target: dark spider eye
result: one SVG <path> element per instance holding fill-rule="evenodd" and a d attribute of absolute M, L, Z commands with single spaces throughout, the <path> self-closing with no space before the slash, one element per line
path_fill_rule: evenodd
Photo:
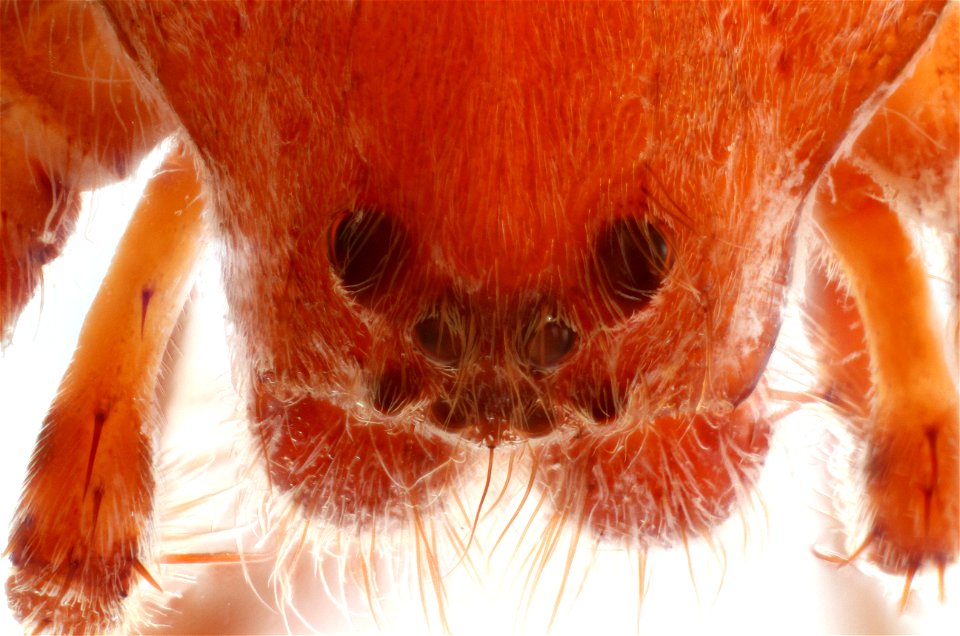
<path fill-rule="evenodd" d="M 524 356 L 527 362 L 536 367 L 543 369 L 555 367 L 565 360 L 573 348 L 576 340 L 576 332 L 560 319 L 548 314 L 539 325 L 534 328 L 526 342 L 524 350 Z"/>
<path fill-rule="evenodd" d="M 595 249 L 596 265 L 601 283 L 610 299 L 623 311 L 634 312 L 644 307 L 656 293 L 668 271 L 670 264 L 670 250 L 664 236 L 650 223 L 643 219 L 624 217 L 613 221 L 603 229 L 598 238 Z"/>
<path fill-rule="evenodd" d="M 438 364 L 451 367 L 457 366 L 464 352 L 464 329 L 462 314 L 458 312 L 452 303 L 444 303 L 437 308 L 435 313 L 420 320 L 414 327 L 414 340 L 426 356 Z"/>
<path fill-rule="evenodd" d="M 554 431 L 554 425 L 549 410 L 538 400 L 533 401 L 527 401 L 515 415 L 515 419 L 513 423 L 514 428 L 521 432 L 526 436 L 531 438 L 540 437 Z"/>
<path fill-rule="evenodd" d="M 445 399 L 434 401 L 430 408 L 430 413 L 435 423 L 440 429 L 453 432 L 461 430 L 467 427 L 470 422 L 470 418 L 464 405 L 461 402 L 455 405 Z"/>
<path fill-rule="evenodd" d="M 374 304 L 385 292 L 396 286 L 407 251 L 406 235 L 399 222 L 387 215 L 376 211 L 362 209 L 347 213 L 333 228 L 329 248 L 329 258 L 334 271 L 347 291 L 360 303 L 366 305 Z"/>
<path fill-rule="evenodd" d="M 377 378 L 371 398 L 372 405 L 383 414 L 390 415 L 398 412 L 417 397 L 413 379 L 406 374 L 402 368 L 396 367 L 389 367 Z"/>

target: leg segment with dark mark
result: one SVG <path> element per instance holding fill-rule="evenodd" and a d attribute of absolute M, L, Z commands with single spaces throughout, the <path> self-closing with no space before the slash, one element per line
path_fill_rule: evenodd
<path fill-rule="evenodd" d="M 200 249 L 202 200 L 191 159 L 176 151 L 165 163 L 152 181 L 127 230 L 81 332 L 78 349 L 43 426 L 10 540 L 10 555 L 16 567 L 7 584 L 12 609 L 30 628 L 47 628 L 57 631 L 108 631 L 123 614 L 120 606 L 131 588 L 152 508 L 152 411 L 159 371 L 166 345 L 189 290 L 191 270 Z M 151 309 L 151 321 L 145 321 L 148 304 Z"/>
<path fill-rule="evenodd" d="M 91 444 L 84 484 L 83 495 L 86 496 L 92 475 L 103 428 L 109 413 L 103 410 L 98 409 L 94 415 L 94 424 Z"/>
<path fill-rule="evenodd" d="M 141 310 L 140 333 L 142 339 L 144 332 L 144 327 L 149 303 L 154 294 L 153 288 L 147 286 L 142 289 L 141 294 Z"/>

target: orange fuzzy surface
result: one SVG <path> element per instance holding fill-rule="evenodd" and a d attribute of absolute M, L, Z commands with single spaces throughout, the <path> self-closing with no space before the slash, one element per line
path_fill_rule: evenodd
<path fill-rule="evenodd" d="M 167 3 L 106 1 L 86 19 L 112 34 L 107 49 L 136 87 L 136 116 L 118 109 L 120 121 L 139 124 L 122 156 L 136 158 L 148 141 L 176 132 L 202 165 L 212 239 L 220 254 L 237 374 L 246 395 L 251 443 L 270 490 L 308 523 L 377 536 L 450 513 L 461 484 L 477 466 L 500 467 L 494 458 L 523 449 L 531 471 L 526 494 L 577 531 L 641 551 L 709 535 L 752 490 L 770 446 L 773 419 L 763 374 L 780 330 L 804 204 L 837 153 L 844 152 L 935 27 L 943 3 L 679 3 L 667 4 Z M 856 271 L 855 249 L 836 242 L 856 294 L 865 317 L 875 306 L 864 291 L 884 277 Z M 955 478 L 936 494 L 948 500 L 939 565 L 956 559 Z M 36 226 L 55 186 L 3 196 Z M 37 280 L 37 273 L 9 277 L 2 316 L 14 315 Z M 852 403 L 869 410 L 871 386 L 862 363 L 842 389 Z M 853 334 L 843 347 L 864 350 L 854 310 L 828 318 Z M 39 81 L 20 87 L 56 111 L 60 93 Z M 942 165 L 921 154 L 903 161 L 948 173 L 950 152 Z M 886 512 L 900 504 L 884 500 L 874 473 L 868 495 Z M 891 153 L 868 126 L 871 162 Z M 58 552 L 57 527 L 44 529 L 40 552 Z M 65 144 L 86 158 L 99 137 L 74 143 Z M 150 512 L 137 510 L 132 521 L 146 536 Z M 25 548 L 13 541 L 13 562 L 26 570 Z M 103 613 L 120 618 L 123 591 Z M 916 565 L 889 564 L 880 564 L 912 576 Z M 59 123 L 41 125 L 62 145 Z M 10 176 L 27 160 L 11 153 Z M 911 103 L 898 92 L 887 108 Z M 946 118 L 918 114 L 929 127 Z M 955 379 L 941 391 L 956 400 Z M 5 5 L 4 33 L 14 30 Z M 115 489 L 131 485 L 118 471 Z M 136 394 L 157 383 L 153 372 Z M 47 505 L 28 492 L 31 507 Z M 880 345 L 896 342 L 888 329 Z"/>
<path fill-rule="evenodd" d="M 211 4 L 182 11 L 164 5 L 108 4 L 125 46 L 158 82 L 212 171 L 224 247 L 227 296 L 255 386 L 266 376 L 283 401 L 328 400 L 365 425 L 394 427 L 398 409 L 409 435 L 450 427 L 449 402 L 466 410 L 461 437 L 492 445 L 524 436 L 521 410 L 538 400 L 561 450 L 570 431 L 602 441 L 613 431 L 652 426 L 660 416 L 726 431 L 721 420 L 753 389 L 776 335 L 799 204 L 866 98 L 901 69 L 935 17 L 919 4 L 895 19 L 884 6 L 850 7 L 728 6 L 509 6 L 324 6 L 297 13 L 288 6 Z M 663 229 L 674 262 L 646 311 L 618 311 L 596 278 L 597 236 L 615 220 L 634 216 Z M 383 273 L 370 293 L 350 295 L 330 269 L 330 236 L 343 213 L 366 209 L 390 219 Z M 576 332 L 577 345 L 564 363 L 544 374 L 530 369 L 515 345 L 536 313 L 556 314 Z M 466 341 L 455 369 L 426 361 L 412 334 L 418 321 L 435 310 L 454 317 L 452 331 Z M 597 427 L 581 414 L 600 398 L 590 394 L 606 384 L 615 388 L 614 420 Z M 397 409 L 371 409 L 387 369 L 402 368 Z M 730 437 L 727 460 L 757 462 Z M 818 46 L 825 32 L 844 45 L 832 51 Z M 664 426 L 664 436 L 682 436 L 688 427 Z M 761 418 L 747 437 L 764 437 Z M 658 43 L 666 39 L 677 43 L 667 53 Z M 221 73 L 225 58 L 236 72 Z"/>

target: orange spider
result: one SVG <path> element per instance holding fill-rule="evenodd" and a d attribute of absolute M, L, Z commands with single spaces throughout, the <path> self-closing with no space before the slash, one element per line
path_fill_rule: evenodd
<path fill-rule="evenodd" d="M 266 2 L 187 3 L 108 0 L 98 3 L 6 1 L 2 5 L 2 225 L 0 229 L 0 332 L 6 335 L 75 224 L 79 192 L 124 176 L 162 139 L 175 134 L 179 143 L 147 189 L 83 328 L 75 357 L 42 428 L 7 550 L 14 567 L 6 586 L 11 606 L 28 629 L 96 632 L 122 625 L 127 595 L 150 574 L 155 386 L 205 236 L 220 246 L 238 369 L 248 401 L 249 427 L 273 492 L 312 523 L 373 535 L 445 515 L 452 490 L 471 466 L 523 447 L 531 470 L 528 488 L 553 517 L 544 545 L 564 526 L 641 550 L 706 535 L 733 510 L 756 479 L 768 448 L 772 422 L 763 374 L 778 334 L 805 203 L 822 233 L 823 248 L 806 275 L 810 323 L 818 335 L 822 397 L 845 413 L 866 451 L 862 468 L 865 536 L 854 554 L 908 580 L 928 564 L 943 573 L 960 549 L 960 470 L 956 363 L 933 316 L 926 274 L 899 216 L 921 209 L 957 242 L 958 12 L 942 2 L 880 3 L 455 4 Z"/>

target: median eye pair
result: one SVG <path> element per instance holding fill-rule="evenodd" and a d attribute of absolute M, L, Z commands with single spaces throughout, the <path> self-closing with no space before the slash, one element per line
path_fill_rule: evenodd
<path fill-rule="evenodd" d="M 557 366 L 568 358 L 576 342 L 576 331 L 553 311 L 538 309 L 524 321 L 515 345 L 517 357 L 533 369 L 546 370 Z M 428 315 L 418 321 L 414 327 L 414 339 L 417 345 L 430 360 L 441 366 L 455 369 L 460 366 L 467 346 L 467 334 L 472 333 L 462 309 L 451 303 L 441 303 Z"/>
<path fill-rule="evenodd" d="M 587 275 L 595 305 L 608 308 L 613 315 L 622 320 L 646 307 L 662 284 L 672 264 L 671 246 L 655 222 L 642 218 L 624 216 L 605 222 L 592 240 Z M 344 213 L 330 230 L 328 256 L 334 273 L 345 291 L 360 305 L 375 310 L 382 309 L 389 294 L 401 280 L 410 246 L 410 235 L 397 219 L 381 211 L 363 208 Z M 550 369 L 565 361 L 576 345 L 577 333 L 556 311 L 540 311 L 535 313 L 519 344 L 520 357 L 534 368 Z M 465 348 L 466 318 L 449 303 L 433 309 L 416 323 L 413 330 L 414 340 L 428 358 L 441 365 L 455 368 L 461 360 Z"/>

